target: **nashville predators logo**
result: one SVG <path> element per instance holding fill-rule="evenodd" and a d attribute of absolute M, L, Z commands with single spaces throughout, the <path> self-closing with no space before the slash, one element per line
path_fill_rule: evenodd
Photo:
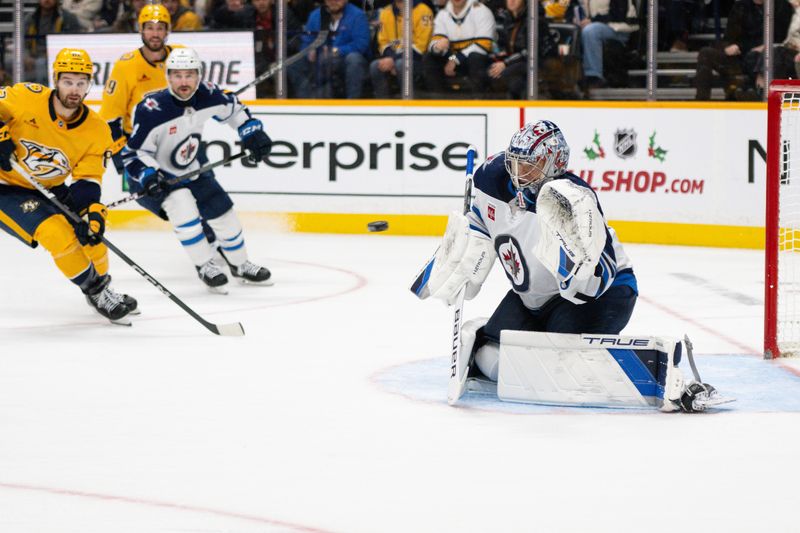
<path fill-rule="evenodd" d="M 60 177 L 65 177 L 72 171 L 67 156 L 60 150 L 41 145 L 32 141 L 21 139 L 20 144 L 25 148 L 26 153 L 22 161 L 36 178 L 40 180 L 56 179 Z"/>
<path fill-rule="evenodd" d="M 20 204 L 20 207 L 25 214 L 31 213 L 39 207 L 40 203 L 37 199 L 29 199 Z"/>

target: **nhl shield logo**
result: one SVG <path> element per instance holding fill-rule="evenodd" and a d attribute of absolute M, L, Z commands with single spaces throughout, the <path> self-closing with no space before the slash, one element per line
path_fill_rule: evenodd
<path fill-rule="evenodd" d="M 20 208 L 22 209 L 23 213 L 28 214 L 33 212 L 39 207 L 40 203 L 37 199 L 29 199 L 20 204 Z"/>
<path fill-rule="evenodd" d="M 614 149 L 617 156 L 623 159 L 627 159 L 635 156 L 637 149 L 636 139 L 637 135 L 633 129 L 618 129 L 614 135 Z"/>

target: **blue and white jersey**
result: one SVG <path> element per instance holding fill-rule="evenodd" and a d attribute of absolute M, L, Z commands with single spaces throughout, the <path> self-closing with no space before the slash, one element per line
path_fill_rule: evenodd
<path fill-rule="evenodd" d="M 163 170 L 168 175 L 180 175 L 193 171 L 208 162 L 201 148 L 201 136 L 206 120 L 213 119 L 237 128 L 251 118 L 250 112 L 233 93 L 224 91 L 213 83 L 201 82 L 195 94 L 186 103 L 174 98 L 167 88 L 147 96 L 136 106 L 133 119 L 133 128 L 122 156 L 127 174 L 135 180 L 146 166 Z"/>
<path fill-rule="evenodd" d="M 598 298 L 611 286 L 625 284 L 637 290 L 631 263 L 613 229 L 607 226 L 605 249 L 593 276 L 586 280 L 571 279 L 564 283 L 536 258 L 534 251 L 540 239 L 540 228 L 536 212 L 536 196 L 531 190 L 525 190 L 526 208 L 519 207 L 514 186 L 506 169 L 504 151 L 488 158 L 474 174 L 475 197 L 468 217 L 471 230 L 478 232 L 491 239 L 500 262 L 514 290 L 528 309 L 538 309 L 555 296 L 560 295 L 571 302 L 579 304 Z M 595 193 L 587 183 L 571 173 L 566 173 L 554 179 L 566 179 Z M 598 200 L 598 209 L 603 213 Z"/>

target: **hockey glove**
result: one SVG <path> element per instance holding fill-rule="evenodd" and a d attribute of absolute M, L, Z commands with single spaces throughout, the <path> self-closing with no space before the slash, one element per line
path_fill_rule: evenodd
<path fill-rule="evenodd" d="M 156 169 L 152 167 L 146 167 L 139 175 L 139 181 L 143 189 L 143 193 L 147 196 L 159 201 L 164 198 L 168 189 L 168 185 L 166 182 L 166 177 L 161 170 Z"/>
<path fill-rule="evenodd" d="M 102 242 L 102 238 L 105 230 L 105 221 L 107 217 L 107 211 L 105 206 L 100 203 L 92 203 L 83 214 L 82 212 L 83 220 L 75 226 L 75 233 L 78 240 L 82 245 L 96 245 Z"/>
<path fill-rule="evenodd" d="M 12 170 L 11 163 L 11 159 L 14 153 L 15 145 L 11 139 L 10 132 L 7 126 L 3 125 L 0 129 L 0 168 L 3 170 L 8 172 Z"/>
<path fill-rule="evenodd" d="M 122 176 L 124 171 L 124 164 L 122 156 L 122 149 L 125 145 L 127 141 L 127 137 L 122 128 L 122 118 L 118 118 L 108 123 L 112 134 L 112 138 L 114 141 L 111 148 L 112 156 L 112 160 L 115 167 L 120 176 Z"/>
<path fill-rule="evenodd" d="M 73 199 L 71 192 L 70 187 L 65 184 L 50 187 L 49 190 L 55 197 L 59 201 L 71 210 L 75 210 Z"/>
<path fill-rule="evenodd" d="M 237 129 L 240 136 L 243 148 L 249 152 L 249 160 L 256 163 L 262 160 L 266 162 L 268 154 L 270 153 L 272 142 L 269 136 L 264 132 L 262 122 L 256 119 L 250 119 L 243 124 Z"/>

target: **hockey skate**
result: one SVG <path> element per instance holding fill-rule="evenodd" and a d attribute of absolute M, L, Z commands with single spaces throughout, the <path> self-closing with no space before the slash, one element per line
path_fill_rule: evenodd
<path fill-rule="evenodd" d="M 220 267 L 212 259 L 200 266 L 196 266 L 198 276 L 207 287 L 209 291 L 218 294 L 227 294 L 228 292 L 225 286 L 228 282 L 228 279 Z"/>
<path fill-rule="evenodd" d="M 223 258 L 227 264 L 233 277 L 243 284 L 250 284 L 268 286 L 273 285 L 273 281 L 271 277 L 271 273 L 266 267 L 262 267 L 253 263 L 248 260 L 237 266 L 232 264 L 220 248 L 218 252 Z"/>
<path fill-rule="evenodd" d="M 131 309 L 125 304 L 126 300 L 131 301 L 134 306 L 137 304 L 136 300 L 127 295 L 117 293 L 109 288 L 111 277 L 106 275 L 98 279 L 98 282 L 85 294 L 87 302 L 91 306 L 102 316 L 106 318 L 114 324 L 121 325 L 130 326 L 132 322 L 126 317 L 131 313 Z"/>
<path fill-rule="evenodd" d="M 266 268 L 255 264 L 249 261 L 244 261 L 246 262 L 238 266 L 230 265 L 231 273 L 241 284 L 252 284 L 269 286 L 273 284 L 271 277 L 271 272 Z"/>
<path fill-rule="evenodd" d="M 138 307 L 138 303 L 136 299 L 126 294 L 121 294 L 122 302 L 128 307 L 130 315 L 140 315 L 141 311 Z"/>

